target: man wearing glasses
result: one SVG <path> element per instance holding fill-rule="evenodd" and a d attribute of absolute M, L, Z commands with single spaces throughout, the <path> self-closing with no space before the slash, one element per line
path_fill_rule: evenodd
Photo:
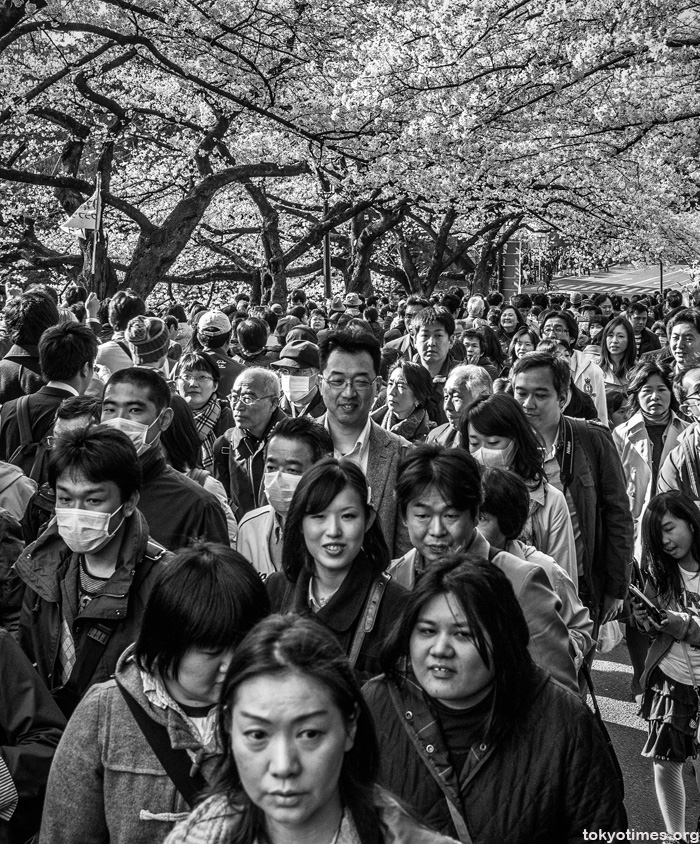
<path fill-rule="evenodd" d="M 407 440 L 387 431 L 370 419 L 370 411 L 377 393 L 377 384 L 381 355 L 379 344 L 373 336 L 366 334 L 354 334 L 344 331 L 335 331 L 322 341 L 319 348 L 319 358 L 322 378 L 321 391 L 327 410 L 325 416 L 319 419 L 329 432 L 333 441 L 335 458 L 348 458 L 357 463 L 366 475 L 371 497 L 371 503 L 376 512 L 388 547 L 393 557 L 402 556 L 410 546 L 407 530 L 401 521 L 397 519 L 397 506 L 393 496 L 399 461 L 410 446 Z"/>
<path fill-rule="evenodd" d="M 687 369 L 675 378 L 674 389 L 679 399 L 682 412 L 692 419 L 692 424 L 681 433 L 676 446 L 665 459 L 659 471 L 657 486 L 657 493 L 665 492 L 676 489 L 690 496 L 700 507 L 700 366 L 696 364 Z"/>
<path fill-rule="evenodd" d="M 214 474 L 228 492 L 232 509 L 239 523 L 244 515 L 262 504 L 262 487 L 264 471 L 264 450 L 274 426 L 287 415 L 280 409 L 280 384 L 274 372 L 260 367 L 250 367 L 237 377 L 229 397 L 235 424 L 214 442 Z"/>
<path fill-rule="evenodd" d="M 592 398 L 598 414 L 598 419 L 607 426 L 608 420 L 604 379 L 603 373 L 599 366 L 580 351 L 572 348 L 570 362 L 570 369 L 575 385 L 581 390 Z M 579 330 L 577 321 L 569 311 L 550 311 L 543 316 L 541 337 L 557 341 L 563 339 L 573 346 L 577 342 Z"/>

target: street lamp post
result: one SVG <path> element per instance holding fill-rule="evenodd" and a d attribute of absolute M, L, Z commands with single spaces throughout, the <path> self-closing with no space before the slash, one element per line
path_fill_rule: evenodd
<path fill-rule="evenodd" d="M 662 297 L 664 290 L 663 283 L 663 262 L 660 256 L 659 261 L 659 281 L 660 293 Z"/>

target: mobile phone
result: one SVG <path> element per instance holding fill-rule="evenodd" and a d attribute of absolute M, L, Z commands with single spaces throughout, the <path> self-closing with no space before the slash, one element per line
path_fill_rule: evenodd
<path fill-rule="evenodd" d="M 630 596 L 644 607 L 647 611 L 650 618 L 657 624 L 661 624 L 666 617 L 665 613 L 656 606 L 642 591 L 632 584 L 630 584 L 629 589 Z"/>

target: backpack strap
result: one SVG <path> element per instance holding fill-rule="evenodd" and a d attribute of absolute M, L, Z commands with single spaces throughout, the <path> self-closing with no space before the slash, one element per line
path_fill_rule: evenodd
<path fill-rule="evenodd" d="M 203 487 L 210 476 L 209 472 L 203 469 L 199 468 L 193 468 L 189 473 L 189 477 L 198 484 Z"/>
<path fill-rule="evenodd" d="M 372 631 L 385 589 L 392 577 L 383 571 L 372 585 L 354 635 L 348 659 L 351 669 L 355 667 L 366 634 Z"/>
<path fill-rule="evenodd" d="M 153 720 L 126 689 L 121 684 L 117 683 L 117 687 L 126 703 L 143 735 L 170 779 L 189 807 L 193 806 L 196 798 L 208 784 L 200 772 L 195 769 L 187 752 L 183 749 L 173 749 L 167 728 Z"/>
<path fill-rule="evenodd" d="M 34 440 L 29 413 L 28 405 L 29 395 L 23 395 L 17 399 L 16 409 L 21 445 L 32 443 Z"/>

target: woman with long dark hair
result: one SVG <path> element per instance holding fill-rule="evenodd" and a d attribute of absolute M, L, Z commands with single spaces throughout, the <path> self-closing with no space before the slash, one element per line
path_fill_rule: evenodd
<path fill-rule="evenodd" d="M 603 372 L 606 391 L 615 391 L 627 393 L 628 375 L 635 363 L 637 355 L 634 333 L 629 321 L 623 317 L 617 317 L 610 320 L 605 327 L 602 335 L 600 365 Z"/>
<path fill-rule="evenodd" d="M 379 764 L 378 749 L 373 723 L 359 688 L 341 648 L 314 619 L 286 616 L 271 616 L 252 631 L 234 655 L 222 690 L 220 736 L 227 755 L 213 794 L 170 834 L 165 844 L 321 844 L 457 844 L 451 839 L 425 829 L 406 814 L 395 799 L 375 785 Z"/>
<path fill-rule="evenodd" d="M 652 759 L 657 797 L 667 833 L 685 837 L 685 793 L 683 766 L 686 761 L 692 761 L 697 779 L 700 774 L 697 731 L 698 699 L 697 688 L 700 684 L 700 513 L 694 501 L 679 491 L 661 493 L 650 500 L 642 521 L 643 548 L 649 564 L 645 594 L 658 609 L 655 619 L 639 602 L 633 601 L 634 614 L 638 625 L 653 637 L 641 681 L 644 692 L 640 714 L 648 721 L 648 737 L 641 754 Z"/>
<path fill-rule="evenodd" d="M 509 580 L 496 564 L 459 552 L 430 568 L 414 589 L 381 657 L 385 674 L 370 681 L 363 690 L 378 729 L 381 765 L 380 782 L 413 807 L 418 816 L 435 828 L 475 844 L 582 841 L 585 829 L 626 830 L 627 822 L 621 794 L 603 736 L 590 711 L 577 696 L 564 689 L 533 662 L 528 650 L 528 628 Z"/>
<path fill-rule="evenodd" d="M 547 481 L 544 469 L 544 448 L 539 436 L 530 425 L 522 407 L 511 395 L 500 393 L 479 399 L 470 406 L 462 418 L 461 429 L 463 440 L 476 460 L 483 465 L 509 469 L 521 477 L 530 491 L 530 514 L 521 539 L 554 559 L 567 572 L 574 582 L 578 582 L 575 544 L 572 523 L 565 497 L 559 490 Z"/>
<path fill-rule="evenodd" d="M 497 338 L 501 346 L 504 357 L 507 356 L 510 345 L 517 331 L 523 327 L 527 327 L 526 320 L 518 309 L 511 305 L 503 305 L 499 321 L 499 326 L 496 332 Z"/>
<path fill-rule="evenodd" d="M 364 473 L 353 461 L 326 458 L 305 472 L 294 493 L 286 520 L 281 572 L 271 574 L 266 583 L 273 611 L 313 614 L 336 636 L 354 668 L 366 678 L 379 671 L 379 652 L 389 629 L 400 613 L 407 592 L 384 573 L 390 562 L 389 552 L 370 500 L 370 493 Z"/>

